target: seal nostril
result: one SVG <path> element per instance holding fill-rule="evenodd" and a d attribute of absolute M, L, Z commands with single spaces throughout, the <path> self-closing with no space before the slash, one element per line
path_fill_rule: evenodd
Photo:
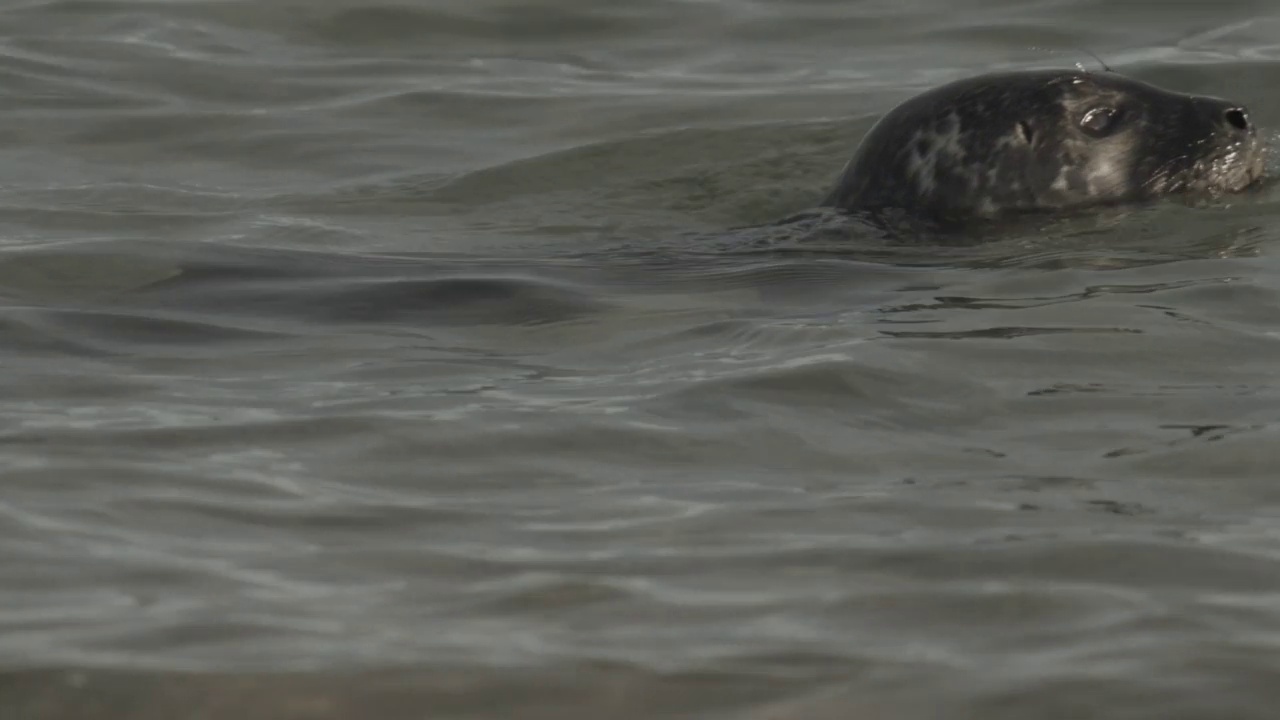
<path fill-rule="evenodd" d="M 1247 130 L 1249 126 L 1247 115 L 1243 108 L 1230 108 L 1224 114 L 1224 118 L 1228 124 L 1238 130 Z"/>

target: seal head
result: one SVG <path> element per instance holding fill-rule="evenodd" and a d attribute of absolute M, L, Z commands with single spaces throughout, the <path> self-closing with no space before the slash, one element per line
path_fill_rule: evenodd
<path fill-rule="evenodd" d="M 906 217 L 940 226 L 957 225 L 1011 214 L 1153 199 L 1176 193 L 1202 193 L 1211 196 L 1243 190 L 1263 174 L 1264 149 L 1245 106 L 1216 98 L 1175 93 L 1117 74 L 1051 70 L 986 75 L 941 86 L 906 101 L 884 116 L 864 139 L 824 205 L 874 215 L 896 210 Z"/>

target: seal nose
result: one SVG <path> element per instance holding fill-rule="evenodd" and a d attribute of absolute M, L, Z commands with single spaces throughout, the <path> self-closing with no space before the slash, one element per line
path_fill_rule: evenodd
<path fill-rule="evenodd" d="M 1247 109 L 1242 106 L 1229 107 L 1223 114 L 1223 118 L 1227 126 L 1239 132 L 1247 132 L 1251 126 L 1248 116 Z"/>

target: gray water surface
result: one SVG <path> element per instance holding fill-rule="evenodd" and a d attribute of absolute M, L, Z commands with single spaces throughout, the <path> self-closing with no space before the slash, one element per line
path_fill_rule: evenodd
<path fill-rule="evenodd" d="M 1171 203 L 1044 221 L 978 245 L 896 244 L 817 219 L 803 232 L 768 224 L 816 205 L 875 118 L 902 99 L 941 82 L 990 70 L 1097 63 L 1171 88 L 1239 99 L 1273 138 L 1280 127 L 1280 15 L 1271 2 L 1188 3 L 748 0 L 373 0 L 29 0 L 0 8 L 0 694 L 6 719 L 486 718 L 1273 719 L 1280 693 L 1280 200 L 1273 186 L 1197 208 Z"/>

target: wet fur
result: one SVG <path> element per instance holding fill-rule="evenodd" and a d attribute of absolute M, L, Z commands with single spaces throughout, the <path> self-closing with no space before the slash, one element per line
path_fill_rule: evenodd
<path fill-rule="evenodd" d="M 889 112 L 870 130 L 823 205 L 872 216 L 897 215 L 945 227 L 1022 213 L 1144 200 L 1182 192 L 1217 194 L 1239 191 L 1256 181 L 1263 173 L 1264 148 L 1243 106 L 1215 98 L 1175 93 L 1118 74 L 1050 70 L 988 75 L 954 82 L 916 96 Z M 1079 126 L 1084 115 L 1094 108 L 1113 108 L 1117 113 L 1111 133 L 1093 137 Z M 1226 119 L 1228 111 L 1238 111 L 1248 127 L 1238 128 Z"/>

